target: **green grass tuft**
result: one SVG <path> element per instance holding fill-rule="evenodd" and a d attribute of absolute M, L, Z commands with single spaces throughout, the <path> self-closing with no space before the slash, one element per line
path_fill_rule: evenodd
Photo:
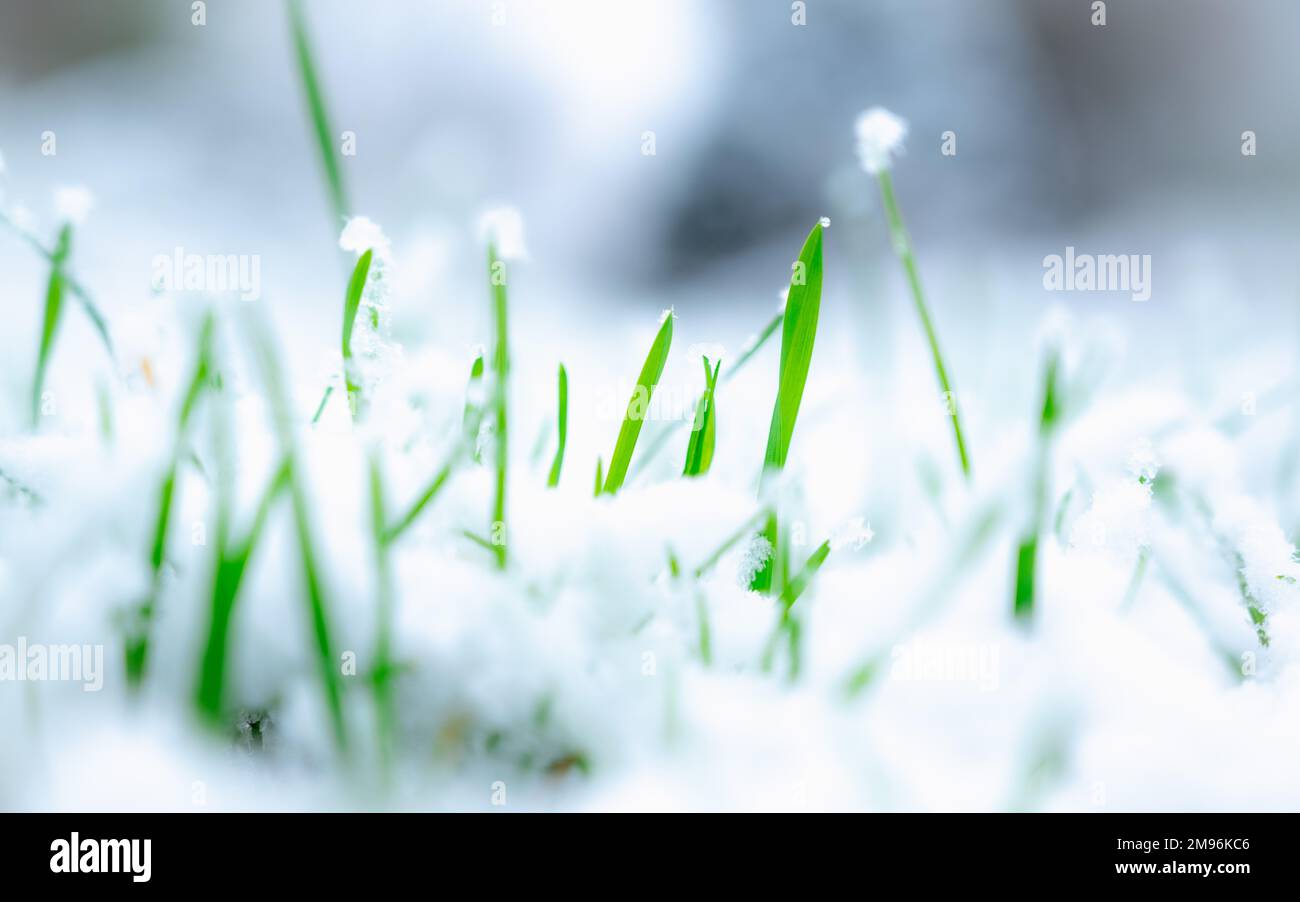
<path fill-rule="evenodd" d="M 721 366 L 721 360 L 711 370 L 709 358 L 704 357 L 703 362 L 706 385 L 705 390 L 697 404 L 683 472 L 684 476 L 700 476 L 707 473 L 711 465 L 716 439 L 716 415 L 714 399 L 717 382 Z"/>

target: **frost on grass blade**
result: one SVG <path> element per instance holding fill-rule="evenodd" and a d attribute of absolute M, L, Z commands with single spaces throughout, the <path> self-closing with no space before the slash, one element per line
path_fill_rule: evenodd
<path fill-rule="evenodd" d="M 615 494 L 623 483 L 650 403 L 666 362 L 671 344 L 674 317 L 670 310 L 664 317 L 663 322 L 647 356 L 630 400 L 609 464 L 603 487 L 604 493 Z"/>
<path fill-rule="evenodd" d="M 300 0 L 288 0 L 288 9 L 296 59 L 323 167 L 332 210 L 336 221 L 342 221 L 347 216 L 348 208 L 342 174 L 333 141 L 334 132 L 331 126 L 308 35 Z"/>
<path fill-rule="evenodd" d="M 716 439 L 716 416 L 714 398 L 717 381 L 721 365 L 721 360 L 711 370 L 708 358 L 704 357 L 703 362 L 706 385 L 705 390 L 697 404 L 683 472 L 684 476 L 699 476 L 707 473 L 711 465 Z"/>
<path fill-rule="evenodd" d="M 548 487 L 557 487 L 559 482 L 565 451 L 567 436 L 568 387 L 567 374 L 564 366 L 561 362 L 558 371 L 558 406 L 557 413 L 558 443 L 557 448 L 548 477 Z"/>

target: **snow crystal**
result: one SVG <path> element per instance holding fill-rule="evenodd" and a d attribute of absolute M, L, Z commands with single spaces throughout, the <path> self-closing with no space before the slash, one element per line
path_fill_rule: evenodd
<path fill-rule="evenodd" d="M 762 535 L 755 535 L 746 546 L 738 565 L 737 578 L 740 585 L 748 587 L 757 573 L 761 571 L 771 558 L 773 553 L 773 547 L 768 538 Z"/>
<path fill-rule="evenodd" d="M 478 218 L 478 231 L 480 240 L 484 242 L 494 242 L 497 253 L 502 260 L 528 260 L 528 253 L 525 241 L 523 217 L 517 208 L 509 206 L 498 206 L 487 209 Z"/>
<path fill-rule="evenodd" d="M 94 199 L 89 190 L 82 186 L 67 186 L 56 189 L 54 196 L 54 203 L 56 214 L 61 221 L 77 225 L 83 224 L 87 218 L 94 204 Z"/>
<path fill-rule="evenodd" d="M 901 153 L 903 143 L 909 128 L 904 120 L 882 107 L 877 106 L 869 109 L 860 114 L 855 123 L 857 150 L 861 165 L 869 174 L 876 174 L 890 167 L 894 155 Z"/>

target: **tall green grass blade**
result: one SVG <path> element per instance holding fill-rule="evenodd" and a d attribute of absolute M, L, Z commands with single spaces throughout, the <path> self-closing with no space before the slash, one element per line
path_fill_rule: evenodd
<path fill-rule="evenodd" d="M 602 458 L 598 456 L 596 464 L 594 494 L 599 497 L 603 489 L 603 463 Z"/>
<path fill-rule="evenodd" d="M 492 300 L 492 316 L 494 328 L 492 413 L 494 425 L 493 443 L 495 471 L 494 501 L 489 533 L 493 540 L 494 554 L 498 569 L 505 569 L 507 561 L 506 534 L 506 502 L 508 451 L 507 415 L 509 370 L 507 272 L 505 261 L 499 259 L 494 242 L 489 242 L 488 252 L 489 278 Z"/>
<path fill-rule="evenodd" d="M 670 310 L 666 315 L 644 363 L 628 406 L 606 474 L 603 492 L 615 494 L 623 484 L 645 418 L 648 412 L 654 391 L 659 381 L 668 356 L 672 338 L 674 318 Z"/>
<path fill-rule="evenodd" d="M 903 266 L 916 309 L 931 352 L 937 377 L 950 409 L 955 443 L 963 474 L 969 479 L 971 472 L 971 465 L 962 431 L 956 397 L 952 389 L 931 317 L 925 299 L 911 242 L 896 201 L 889 169 L 884 166 L 877 174 L 879 184 L 894 249 Z"/>
<path fill-rule="evenodd" d="M 36 365 L 32 386 L 31 409 L 31 425 L 34 430 L 39 426 L 41 411 L 41 402 L 46 374 L 54 341 L 61 319 L 65 283 L 63 269 L 70 251 L 71 226 L 65 224 L 60 230 L 55 249 L 51 257 L 51 268 L 48 282 Z"/>
<path fill-rule="evenodd" d="M 1033 615 L 1036 591 L 1036 571 L 1039 537 L 1046 523 L 1048 502 L 1047 476 L 1052 435 L 1062 416 L 1062 402 L 1059 381 L 1060 357 L 1059 350 L 1054 346 L 1048 350 L 1044 370 L 1033 478 L 1031 520 L 1017 547 L 1013 603 L 1013 615 L 1018 621 L 1028 621 Z"/>
<path fill-rule="evenodd" d="M 809 234 L 800 253 L 791 281 L 783 320 L 778 392 L 772 415 L 764 461 L 764 473 L 781 470 L 785 465 L 810 366 L 819 315 L 823 273 L 823 228 L 820 221 Z"/>
<path fill-rule="evenodd" d="M 396 722 L 392 680 L 395 670 L 392 657 L 392 640 L 394 595 L 382 472 L 378 455 L 372 453 L 369 467 L 370 483 L 372 540 L 376 564 L 376 633 L 372 679 L 380 757 L 386 773 L 390 770 L 394 751 Z"/>
<path fill-rule="evenodd" d="M 819 221 L 809 233 L 793 269 L 782 324 L 782 338 L 778 372 L 778 389 L 773 409 L 760 479 L 760 494 L 766 480 L 784 468 L 786 462 L 810 367 L 819 316 L 823 275 L 823 224 Z M 769 515 L 763 534 L 771 545 L 773 553 L 768 562 L 755 573 L 750 586 L 751 590 L 767 593 L 781 591 L 788 569 L 788 548 L 783 531 L 778 530 L 779 519 L 774 509 Z"/>
<path fill-rule="evenodd" d="M 699 476 L 707 473 L 711 465 L 716 439 L 716 414 L 714 400 L 716 386 L 721 366 L 721 360 L 711 370 L 709 358 L 704 357 L 703 362 L 706 386 L 697 405 L 690 439 L 688 445 L 683 475 L 688 476 Z"/>
<path fill-rule="evenodd" d="M 297 452 L 289 403 L 282 376 L 269 338 L 258 323 L 250 322 L 251 332 L 257 358 L 262 371 L 277 437 L 286 459 L 289 472 L 288 482 L 295 530 L 307 597 L 312 639 L 324 696 L 336 744 L 342 753 L 347 754 L 348 736 L 342 701 L 342 676 L 335 657 L 326 590 L 312 532 L 312 519 Z"/>
<path fill-rule="evenodd" d="M 213 368 L 214 318 L 210 312 L 205 318 L 199 335 L 195 366 L 178 411 L 173 453 L 159 490 L 158 505 L 149 557 L 151 576 L 149 596 L 136 608 L 134 622 L 129 624 L 125 645 L 125 661 L 128 686 L 136 687 L 142 682 L 147 669 L 151 629 L 162 581 L 167 539 L 177 477 L 183 446 L 194 410 L 202 393 L 208 385 Z"/>
<path fill-rule="evenodd" d="M 567 372 L 561 362 L 558 371 L 558 410 L 557 415 L 558 437 L 558 444 L 548 477 L 548 487 L 555 487 L 559 484 L 567 438 L 568 388 Z"/>
<path fill-rule="evenodd" d="M 288 9 L 297 65 L 308 107 L 323 168 L 336 230 L 340 227 L 349 210 L 342 173 L 334 144 L 333 132 L 318 75 L 301 5 L 300 0 L 288 0 Z"/>

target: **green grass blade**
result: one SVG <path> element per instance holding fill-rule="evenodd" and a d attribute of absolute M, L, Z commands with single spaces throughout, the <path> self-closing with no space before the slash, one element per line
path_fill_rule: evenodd
<path fill-rule="evenodd" d="M 103 344 L 110 359 L 116 364 L 116 354 L 106 320 L 87 290 L 66 269 L 62 274 L 63 285 L 82 307 Z M 59 250 L 57 246 L 53 249 L 46 248 L 37 236 L 17 224 L 0 209 L 0 222 L 8 226 L 52 265 Z"/>
<path fill-rule="evenodd" d="M 804 243 L 793 271 L 783 318 L 777 394 L 772 413 L 760 482 L 760 493 L 765 480 L 785 466 L 810 367 L 819 316 L 823 275 L 823 226 L 820 221 L 813 228 Z M 784 531 L 778 531 L 779 520 L 775 511 L 769 516 L 764 532 L 773 549 L 772 559 L 753 576 L 750 589 L 762 592 L 783 591 L 783 582 L 788 571 Z"/>
<path fill-rule="evenodd" d="M 378 454 L 371 454 L 370 465 L 371 527 L 377 574 L 376 633 L 372 679 L 380 757 L 386 772 L 391 768 L 395 738 L 395 712 L 392 679 L 395 672 L 392 656 L 392 641 L 394 596 L 384 496 L 385 492 L 382 471 Z"/>
<path fill-rule="evenodd" d="M 1017 547 L 1013 604 L 1013 616 L 1024 623 L 1032 618 L 1035 603 L 1036 585 L 1036 570 L 1039 536 L 1046 524 L 1048 501 L 1048 468 L 1052 435 L 1060 421 L 1063 413 L 1059 374 L 1060 366 L 1059 349 L 1053 346 L 1048 350 L 1043 373 L 1043 383 L 1033 475 L 1031 520 Z"/>
<path fill-rule="evenodd" d="M 329 606 L 311 527 L 312 521 L 298 458 L 289 403 L 281 372 L 269 338 L 257 322 L 251 322 L 251 332 L 257 358 L 262 371 L 277 436 L 286 458 L 294 524 L 302 567 L 311 624 L 311 637 L 316 653 L 322 687 L 337 746 L 346 755 L 348 743 L 347 729 L 342 703 L 341 673 L 335 657 L 328 610 Z"/>
<path fill-rule="evenodd" d="M 51 268 L 47 288 L 42 327 L 32 388 L 31 409 L 31 423 L 33 430 L 39 425 L 42 397 L 46 373 L 57 330 L 61 320 L 64 289 L 65 285 L 63 269 L 70 250 L 71 225 L 64 225 L 60 231 L 54 252 L 51 257 Z"/>
<path fill-rule="evenodd" d="M 567 438 L 568 386 L 567 374 L 564 366 L 561 362 L 558 371 L 558 411 L 557 415 L 558 435 L 558 443 L 557 448 L 548 477 L 548 487 L 555 487 L 559 484 Z"/>
<path fill-rule="evenodd" d="M 798 600 L 827 558 L 831 550 L 830 540 L 822 543 L 807 560 L 804 566 L 798 574 L 786 584 L 780 596 L 780 600 L 787 611 Z"/>
<path fill-rule="evenodd" d="M 335 219 L 335 229 L 339 229 L 349 210 L 342 174 L 334 144 L 333 133 L 307 32 L 305 20 L 299 0 L 288 0 L 288 11 L 298 69 L 311 118 L 324 172 L 330 202 Z"/>
<path fill-rule="evenodd" d="M 388 529 L 385 538 L 386 543 L 391 543 L 401 536 L 414 522 L 431 502 L 436 498 L 454 471 L 458 456 L 454 454 L 435 475 L 430 483 L 402 517 Z"/>
<path fill-rule="evenodd" d="M 229 546 L 225 527 L 217 530 L 216 555 L 209 626 L 200 665 L 196 703 L 201 714 L 215 722 L 222 716 L 224 705 L 225 677 L 229 654 L 230 627 L 239 590 L 251 556 L 259 542 L 272 505 L 278 496 L 288 485 L 290 471 L 287 459 L 277 470 L 260 499 L 253 521 L 243 541 Z"/>
<path fill-rule="evenodd" d="M 151 626 L 161 586 L 167 539 L 182 446 L 189 429 L 189 424 L 201 394 L 207 387 L 213 367 L 214 318 L 210 312 L 205 318 L 199 336 L 195 367 L 178 412 L 173 454 L 159 491 L 158 508 L 149 557 L 151 580 L 149 596 L 136 608 L 135 622 L 129 625 L 125 645 L 125 657 L 128 686 L 136 687 L 142 682 L 147 668 Z"/>
<path fill-rule="evenodd" d="M 810 366 L 819 315 L 823 275 L 822 228 L 820 221 L 811 231 L 800 253 L 795 274 L 791 281 L 783 320 L 778 392 L 772 415 L 764 461 L 764 473 L 782 469 L 786 461 Z"/>
<path fill-rule="evenodd" d="M 489 282 L 492 298 L 492 313 L 494 328 L 492 413 L 494 420 L 494 443 L 495 485 L 493 509 L 489 532 L 493 542 L 495 560 L 499 569 L 505 569 L 507 560 L 505 521 L 508 455 L 508 439 L 507 420 L 509 367 L 507 273 L 505 261 L 499 259 L 494 242 L 488 246 Z"/>
<path fill-rule="evenodd" d="M 707 473 L 711 465 L 716 439 L 716 415 L 714 399 L 721 361 L 711 370 L 708 358 L 704 356 L 703 361 L 706 386 L 697 405 L 690 439 L 688 445 L 683 473 L 686 476 L 699 476 Z"/>
<path fill-rule="evenodd" d="M 352 360 L 351 339 L 362 295 L 372 260 L 373 250 L 367 250 L 358 260 L 349 280 L 344 303 L 341 346 L 345 379 L 350 410 L 355 418 L 359 410 L 360 388 Z"/>
<path fill-rule="evenodd" d="M 606 474 L 603 491 L 610 494 L 616 493 L 623 483 L 645 418 L 649 410 L 650 403 L 666 362 L 671 344 L 673 329 L 673 316 L 670 311 L 665 317 L 646 359 L 629 403 Z"/>
<path fill-rule="evenodd" d="M 594 494 L 599 497 L 603 489 L 603 463 L 602 458 L 598 456 L 596 464 Z"/>
<path fill-rule="evenodd" d="M 971 474 L 971 465 L 963 435 L 955 394 L 952 389 L 939 345 L 936 332 L 926 303 L 910 238 L 904 225 L 895 197 L 890 173 L 887 167 L 881 169 L 877 174 L 883 202 L 894 248 L 902 263 L 917 312 L 930 349 L 937 377 L 950 409 L 956 448 L 963 473 L 968 480 Z"/>

